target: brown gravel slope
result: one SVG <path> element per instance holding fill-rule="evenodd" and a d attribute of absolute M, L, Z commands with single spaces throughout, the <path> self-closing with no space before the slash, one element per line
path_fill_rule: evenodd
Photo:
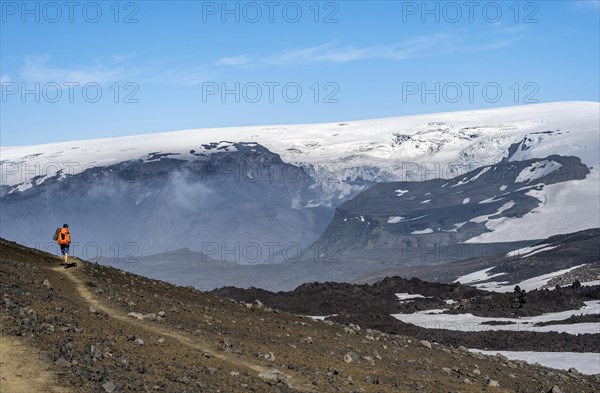
<path fill-rule="evenodd" d="M 79 261 L 79 267 L 68 269 L 60 268 L 56 257 L 0 240 L 0 306 L 3 334 L 20 337 L 21 342 L 38 350 L 63 385 L 71 392 L 123 392 L 127 391 L 200 392 L 284 392 L 307 391 L 320 392 L 546 392 L 556 387 L 565 392 L 600 392 L 600 376 L 586 376 L 509 361 L 501 357 L 487 357 L 436 344 L 359 328 L 318 321 L 272 310 L 259 304 L 246 304 L 221 299 L 195 290 L 148 279 L 115 269 Z"/>

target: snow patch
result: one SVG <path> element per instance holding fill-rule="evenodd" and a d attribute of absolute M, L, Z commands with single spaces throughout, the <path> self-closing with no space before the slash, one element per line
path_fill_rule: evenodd
<path fill-rule="evenodd" d="M 495 292 L 512 292 L 517 284 L 522 289 L 529 291 L 541 288 L 547 285 L 552 278 L 560 276 L 580 267 L 585 266 L 585 264 L 580 265 L 530 278 L 519 283 L 507 285 L 509 283 L 503 282 L 491 282 L 484 284 L 475 286 L 479 289 Z"/>
<path fill-rule="evenodd" d="M 513 351 L 490 351 L 475 349 L 468 349 L 472 352 L 478 352 L 487 355 L 493 355 L 500 354 L 512 360 L 520 360 L 532 364 L 539 364 L 546 367 L 562 370 L 567 370 L 571 368 L 575 368 L 581 373 L 591 375 L 600 373 L 600 353 L 596 353 L 554 352 Z"/>
<path fill-rule="evenodd" d="M 500 199 L 495 199 L 498 197 L 496 196 L 489 198 L 483 200 L 478 203 L 481 204 L 485 204 L 489 203 L 498 202 L 502 200 L 502 198 Z"/>
<path fill-rule="evenodd" d="M 592 280 L 594 281 L 589 281 L 581 283 L 582 286 L 593 286 L 600 285 L 600 280 Z"/>
<path fill-rule="evenodd" d="M 490 219 L 491 216 L 498 215 L 507 210 L 511 208 L 515 205 L 515 201 L 509 201 L 501 206 L 497 211 L 493 213 L 488 215 L 484 215 L 473 218 L 468 221 L 478 223 L 486 222 L 486 228 L 488 222 L 491 222 L 504 219 L 504 217 L 496 219 Z"/>
<path fill-rule="evenodd" d="M 425 298 L 425 296 L 418 294 L 400 293 L 396 293 L 395 295 L 397 296 L 399 300 L 407 300 L 421 298 Z"/>
<path fill-rule="evenodd" d="M 393 216 L 388 218 L 387 223 L 392 224 L 398 223 L 403 221 L 405 218 L 406 217 L 397 216 Z"/>
<path fill-rule="evenodd" d="M 562 164 L 549 160 L 545 160 L 536 162 L 521 170 L 515 181 L 519 183 L 520 182 L 530 182 L 545 176 L 559 169 L 562 165 Z"/>
<path fill-rule="evenodd" d="M 542 252 L 554 249 L 558 247 L 559 246 L 548 246 L 539 249 L 532 252 L 527 255 L 523 256 L 523 258 L 532 256 L 533 255 Z"/>
<path fill-rule="evenodd" d="M 397 216 L 393 216 L 388 218 L 388 223 L 394 223 L 407 222 L 417 220 L 428 216 L 430 214 L 425 214 L 427 215 L 424 215 L 416 217 L 410 219 L 406 219 L 406 217 Z"/>
<path fill-rule="evenodd" d="M 491 278 L 506 274 L 507 273 L 497 273 L 493 274 L 487 273 L 496 267 L 494 266 L 492 267 L 488 268 L 467 274 L 460 277 L 455 280 L 454 283 L 458 283 L 459 282 L 463 284 L 468 284 L 475 283 L 487 280 Z"/>
<path fill-rule="evenodd" d="M 487 172 L 488 172 L 491 167 L 484 167 L 478 174 L 469 180 L 469 182 L 475 181 L 476 180 L 481 176 Z"/>
<path fill-rule="evenodd" d="M 424 296 L 419 294 L 399 293 L 394 294 L 397 296 L 400 303 L 405 303 L 414 301 L 416 299 L 423 298 L 427 298 Z"/>
<path fill-rule="evenodd" d="M 353 217 L 348 217 L 344 218 L 344 222 L 351 220 L 357 220 L 363 222 L 365 222 L 365 220 L 364 216 L 357 216 Z"/>
<path fill-rule="evenodd" d="M 455 228 L 448 230 L 441 230 L 444 232 L 457 232 L 457 230 L 466 224 L 468 223 L 466 222 L 460 222 L 462 223 L 458 223 L 452 224 L 456 227 Z"/>
<path fill-rule="evenodd" d="M 548 247 L 550 245 L 548 244 L 540 244 L 542 245 L 531 246 L 518 249 L 511 251 L 506 254 L 506 257 L 510 257 L 519 256 L 525 257 L 526 255 L 531 253 L 542 248 Z"/>
<path fill-rule="evenodd" d="M 526 194 L 539 199 L 539 206 L 519 218 L 515 217 L 505 218 L 501 220 L 491 220 L 485 224 L 491 231 L 467 240 L 466 243 L 487 243 L 542 239 L 555 235 L 575 232 L 587 229 L 600 227 L 600 202 L 598 186 L 600 182 L 600 172 L 597 168 L 593 168 L 585 179 L 558 183 L 547 185 L 539 190 L 531 190 Z M 526 232 L 522 228 L 527 228 Z"/>
<path fill-rule="evenodd" d="M 533 326 L 539 322 L 557 321 L 566 319 L 574 315 L 588 315 L 600 313 L 600 300 L 585 302 L 585 306 L 578 310 L 571 310 L 545 314 L 533 317 L 511 318 L 479 317 L 469 313 L 461 314 L 443 314 L 444 310 L 429 310 L 408 314 L 392 314 L 393 317 L 404 322 L 431 329 L 441 329 L 457 331 L 487 331 L 491 330 L 512 331 L 557 332 L 570 334 L 599 333 L 599 323 L 581 323 L 540 326 Z M 506 322 L 511 324 L 493 325 L 486 324 L 493 321 Z"/>
<path fill-rule="evenodd" d="M 422 230 L 416 230 L 410 233 L 413 235 L 429 234 L 434 232 L 433 229 L 429 228 Z"/>

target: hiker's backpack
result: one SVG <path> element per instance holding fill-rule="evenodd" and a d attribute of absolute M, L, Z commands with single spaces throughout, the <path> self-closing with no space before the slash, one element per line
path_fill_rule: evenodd
<path fill-rule="evenodd" d="M 69 245 L 71 241 L 70 234 L 68 228 L 61 228 L 59 233 L 58 234 L 58 238 L 57 240 L 59 245 Z"/>
<path fill-rule="evenodd" d="M 58 227 L 55 232 L 53 236 L 53 240 L 56 241 L 58 240 L 58 236 L 61 228 L 59 227 Z"/>

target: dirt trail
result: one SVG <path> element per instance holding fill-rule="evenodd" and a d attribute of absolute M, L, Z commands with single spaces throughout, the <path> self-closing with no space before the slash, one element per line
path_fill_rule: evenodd
<path fill-rule="evenodd" d="M 49 366 L 40 359 L 40 353 L 35 349 L 26 345 L 19 339 L 12 336 L 2 335 L 0 339 L 0 392 L 13 393 L 68 393 L 69 390 L 58 385 L 56 376 L 49 370 Z"/>
<path fill-rule="evenodd" d="M 211 357 L 260 373 L 271 368 L 231 355 L 219 351 L 213 347 L 206 343 L 200 342 L 198 338 L 173 329 L 146 321 L 142 321 L 129 317 L 123 312 L 110 307 L 98 300 L 81 279 L 77 269 L 65 269 L 61 267 L 53 267 L 51 270 L 61 273 L 73 283 L 75 289 L 85 302 L 93 306 L 110 317 L 134 326 L 139 329 L 142 329 L 157 335 L 173 339 L 183 345 L 196 350 Z M 289 374 L 285 374 L 285 379 L 287 386 L 301 392 L 316 392 L 316 388 L 309 383 Z"/>

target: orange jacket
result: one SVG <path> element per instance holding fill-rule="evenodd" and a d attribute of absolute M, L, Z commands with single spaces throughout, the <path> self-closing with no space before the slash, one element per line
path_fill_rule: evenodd
<path fill-rule="evenodd" d="M 69 245 L 71 241 L 70 233 L 68 229 L 69 228 L 61 228 L 58 235 L 57 243 L 60 245 Z"/>

